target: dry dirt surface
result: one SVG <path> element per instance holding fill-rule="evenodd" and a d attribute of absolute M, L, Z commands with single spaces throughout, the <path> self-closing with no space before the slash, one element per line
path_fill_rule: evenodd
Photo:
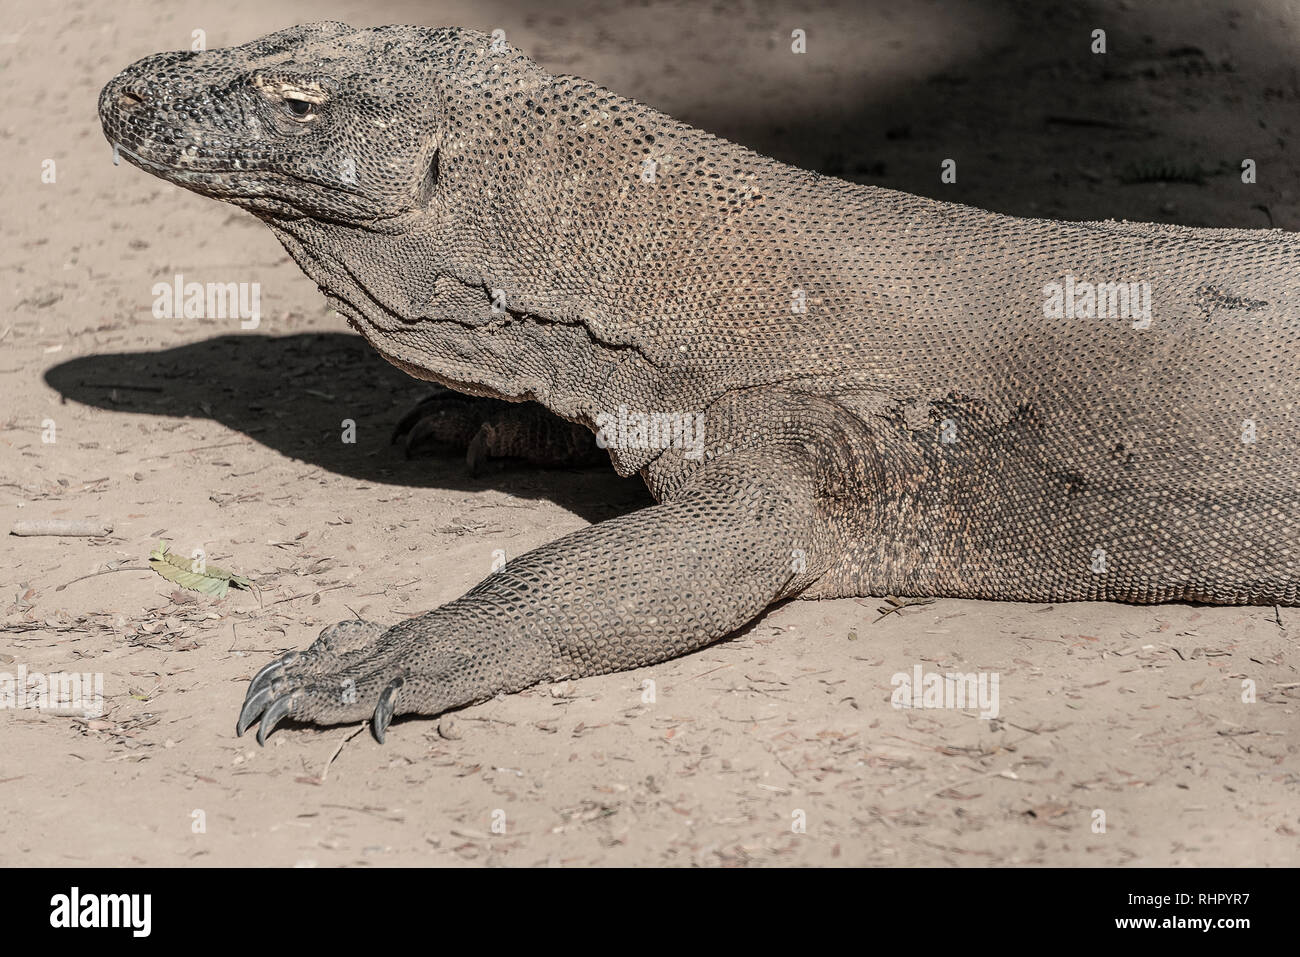
<path fill-rule="evenodd" d="M 482 2 L 96 2 L 15 0 L 0 27 L 4 235 L 0 322 L 0 532 L 21 520 L 97 518 L 113 526 L 102 538 L 0 538 L 0 672 L 102 674 L 102 714 L 0 710 L 0 863 L 7 865 L 1295 865 L 1299 860 L 1297 610 L 1096 604 L 1045 606 L 941 600 L 894 610 L 883 598 L 784 603 L 732 640 L 653 668 L 538 688 L 437 719 L 397 720 L 382 747 L 358 728 L 283 726 L 264 749 L 233 731 L 247 679 L 267 661 L 353 614 L 391 623 L 459 596 L 506 557 L 648 501 L 644 488 L 605 469 L 544 471 L 504 467 L 475 480 L 454 454 L 404 459 L 388 431 L 424 387 L 384 364 L 344 325 L 256 219 L 113 163 L 95 117 L 98 89 L 127 63 L 157 50 L 233 44 L 311 18 L 497 28 L 552 71 L 577 73 L 710 130 L 807 168 L 1015 214 L 1300 229 L 1300 10 L 1291 2 L 1106 2 L 1063 5 L 877 2 L 811 6 L 760 3 Z M 154 283 L 184 281 L 258 283 L 262 321 L 154 318 Z M 969 708 L 893 708 L 893 675 L 917 669 L 999 676 L 998 716 Z M 159 540 L 251 578 L 258 588 L 218 599 L 178 588 L 148 569 L 147 556 Z M 940 184 L 939 163 L 957 158 L 959 183 Z M 1089 52 L 1092 30 L 1107 30 L 1108 53 Z M 808 53 L 791 53 L 791 30 L 806 30 Z M 1242 158 L 1256 160 L 1257 183 L 1241 183 Z M 356 422 L 355 444 L 342 441 L 343 420 Z"/>

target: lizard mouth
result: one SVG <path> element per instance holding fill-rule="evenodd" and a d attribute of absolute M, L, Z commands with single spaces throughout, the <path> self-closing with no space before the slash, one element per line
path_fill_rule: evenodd
<path fill-rule="evenodd" d="M 122 159 L 152 175 L 202 195 L 236 205 L 262 216 L 294 218 L 304 216 L 341 221 L 375 218 L 362 190 L 329 170 L 302 169 L 292 174 L 272 168 L 273 150 L 265 144 L 243 144 L 223 134 L 194 136 L 187 133 L 187 106 L 155 101 L 127 70 L 108 83 L 100 94 L 99 111 L 103 133 L 113 148 L 113 162 L 118 165 Z"/>
<path fill-rule="evenodd" d="M 118 141 L 113 141 L 113 164 L 119 165 L 121 157 L 146 172 L 194 192 L 244 208 L 256 214 L 272 217 L 298 218 L 306 216 L 326 221 L 344 221 L 308 202 L 295 202 L 293 198 L 301 191 L 302 181 L 292 176 L 256 167 L 241 159 L 215 154 L 206 157 L 211 165 L 193 166 L 193 153 L 177 152 L 174 148 L 156 160 Z M 344 195 L 342 199 L 358 195 L 358 191 L 325 183 L 315 185 Z M 180 163 L 176 157 L 185 157 Z"/>
<path fill-rule="evenodd" d="M 115 165 L 123 155 L 133 164 L 151 173 L 186 186 L 216 185 L 219 177 L 235 173 L 255 173 L 256 166 L 248 152 L 231 143 L 211 144 L 187 137 L 178 129 L 184 111 L 168 109 L 165 104 L 156 103 L 124 72 L 104 87 L 99 100 L 99 113 L 104 134 L 113 147 Z"/>
<path fill-rule="evenodd" d="M 119 158 L 124 156 L 133 164 L 147 171 L 188 186 L 200 186 L 207 182 L 212 185 L 218 185 L 220 174 L 229 171 L 216 169 L 199 170 L 183 168 L 174 162 L 160 162 L 149 158 L 119 142 L 113 142 L 114 158 L 114 165 L 119 165 Z"/>
<path fill-rule="evenodd" d="M 276 178 L 276 174 L 257 170 L 246 165 L 240 160 L 223 160 L 218 154 L 204 155 L 196 146 L 184 147 L 172 144 L 160 151 L 155 144 L 146 145 L 135 141 L 132 146 L 111 138 L 114 165 L 119 165 L 122 158 L 146 172 L 194 192 L 247 208 L 251 211 L 272 214 L 296 215 L 304 212 L 278 198 L 281 193 L 268 181 Z"/>

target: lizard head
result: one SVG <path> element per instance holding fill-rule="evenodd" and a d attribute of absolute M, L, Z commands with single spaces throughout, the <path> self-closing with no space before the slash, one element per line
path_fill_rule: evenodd
<path fill-rule="evenodd" d="M 292 27 L 239 46 L 213 50 L 160 53 L 135 62 L 107 84 L 100 95 L 99 111 L 104 133 L 120 157 L 165 180 L 271 218 L 304 216 L 347 224 L 365 224 L 402 215 L 421 204 L 436 172 L 438 108 L 427 84 L 395 81 L 395 76 L 413 78 L 410 71 L 388 76 L 380 64 L 416 61 L 429 31 L 398 27 L 358 30 L 341 23 L 321 22 Z"/>
<path fill-rule="evenodd" d="M 105 86 L 98 103 L 103 127 L 118 156 L 171 183 L 243 207 L 263 219 L 335 308 L 388 358 L 410 372 L 466 391 L 512 398 L 537 398 L 572 419 L 587 415 L 591 390 L 628 397 L 646 409 L 672 384 L 698 381 L 692 371 L 668 381 L 662 369 L 715 362 L 702 339 L 689 349 L 674 317 L 691 313 L 689 329 L 754 297 L 749 274 L 735 274 L 735 290 L 712 273 L 750 246 L 752 231 L 787 230 L 782 214 L 756 228 L 745 219 L 764 209 L 767 185 L 785 176 L 775 164 L 580 78 L 549 73 L 496 33 L 402 25 L 360 29 L 325 21 L 298 26 L 231 48 L 156 54 L 130 66 Z"/>
<path fill-rule="evenodd" d="M 623 178 L 600 184 L 599 166 L 582 154 L 613 138 L 618 107 L 611 93 L 576 102 L 550 88 L 553 77 L 500 36 L 451 27 L 388 26 L 360 29 L 332 21 L 290 27 L 237 47 L 155 54 L 130 65 L 104 87 L 98 102 L 103 131 L 119 157 L 174 185 L 245 208 L 265 221 L 334 308 L 389 358 L 412 373 L 470 391 L 513 398 L 544 395 L 560 370 L 576 365 L 572 351 L 588 341 L 572 326 L 591 311 L 577 291 L 579 284 L 611 267 L 572 263 L 576 280 L 566 275 L 570 249 L 607 247 L 616 235 L 606 226 L 640 169 L 630 157 Z M 555 141 L 553 127 L 566 123 L 579 152 Z M 563 329 L 542 324 L 537 316 L 568 321 Z"/>

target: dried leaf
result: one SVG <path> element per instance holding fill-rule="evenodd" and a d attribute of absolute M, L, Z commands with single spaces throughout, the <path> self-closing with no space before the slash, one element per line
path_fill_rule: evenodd
<path fill-rule="evenodd" d="M 224 598 L 230 586 L 247 589 L 252 585 L 250 580 L 210 564 L 206 565 L 202 573 L 196 571 L 195 561 L 169 552 L 167 543 L 160 541 L 149 557 L 150 566 L 159 574 L 183 588 L 203 593 L 218 598 Z"/>

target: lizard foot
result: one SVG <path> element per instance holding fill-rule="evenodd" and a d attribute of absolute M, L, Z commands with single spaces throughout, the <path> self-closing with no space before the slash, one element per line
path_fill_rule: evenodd
<path fill-rule="evenodd" d="M 261 745 L 285 717 L 322 724 L 342 723 L 370 716 L 373 735 L 382 744 L 388 724 L 399 711 L 402 690 L 410 677 L 395 643 L 382 640 L 388 629 L 371 621 L 349 620 L 327 628 L 309 648 L 301 652 L 293 651 L 266 665 L 251 680 L 235 730 L 240 736 L 260 719 L 257 740 Z"/>
<path fill-rule="evenodd" d="M 391 441 L 403 443 L 405 455 L 409 458 L 425 448 L 464 451 L 471 475 L 478 475 L 490 461 L 515 458 L 543 467 L 584 467 L 608 462 L 608 458 L 596 445 L 591 433 L 582 427 L 559 418 L 535 403 L 514 403 L 491 398 L 469 396 L 438 386 L 405 414 L 396 425 Z"/>
<path fill-rule="evenodd" d="M 441 386 L 433 386 L 431 391 L 404 413 L 394 428 L 390 441 L 394 443 L 402 442 L 404 454 L 409 458 L 424 450 L 447 450 L 464 451 L 468 449 L 485 421 L 504 410 L 508 404 L 500 400 L 464 395 Z"/>

